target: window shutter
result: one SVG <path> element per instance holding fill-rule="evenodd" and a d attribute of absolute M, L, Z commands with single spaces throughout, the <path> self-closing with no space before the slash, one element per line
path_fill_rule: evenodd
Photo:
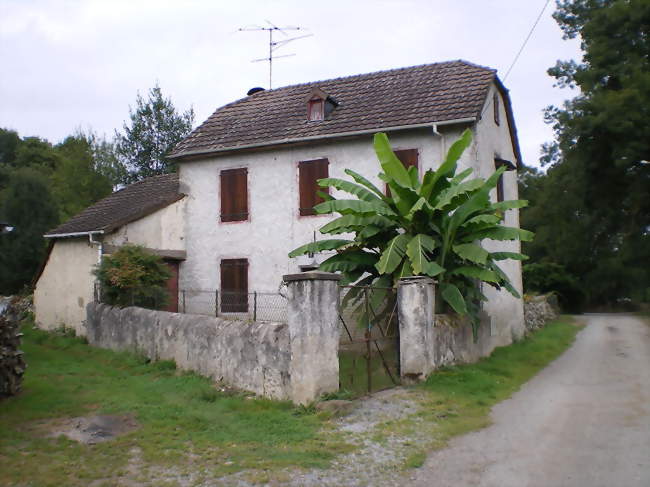
<path fill-rule="evenodd" d="M 497 93 L 496 92 L 493 96 L 493 103 L 494 117 L 494 121 L 496 125 L 500 125 L 500 121 L 499 102 L 499 97 Z"/>
<path fill-rule="evenodd" d="M 222 170 L 220 176 L 221 210 L 221 222 L 244 221 L 248 219 L 247 171 L 246 168 Z"/>
<path fill-rule="evenodd" d="M 221 303 L 220 307 L 222 312 L 248 312 L 248 259 L 223 259 L 221 262 Z"/>
<path fill-rule="evenodd" d="M 418 159 L 418 149 L 404 149 L 393 151 L 396 156 L 402 163 L 406 169 L 413 166 L 414 167 L 419 168 Z M 386 195 L 391 196 L 390 188 L 386 184 Z"/>
<path fill-rule="evenodd" d="M 497 197 L 497 202 L 501 202 L 504 201 L 504 182 L 503 180 L 504 176 L 502 173 L 498 178 L 496 187 Z M 495 158 L 495 169 L 501 168 L 500 167 L 505 164 L 500 160 L 496 160 Z"/>
<path fill-rule="evenodd" d="M 313 207 L 318 204 L 324 201 L 321 197 L 317 195 L 317 191 L 321 191 L 327 193 L 329 188 L 321 188 L 316 181 L 328 177 L 328 160 L 327 158 L 310 161 L 303 161 L 299 163 L 299 213 L 301 216 L 314 215 L 315 213 Z"/>

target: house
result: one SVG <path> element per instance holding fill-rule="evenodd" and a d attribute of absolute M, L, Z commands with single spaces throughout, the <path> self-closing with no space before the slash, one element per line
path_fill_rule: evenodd
<path fill-rule="evenodd" d="M 47 257 L 36 279 L 34 298 L 35 318 L 38 325 L 49 330 L 64 325 L 75 328 L 78 334 L 85 335 L 84 323 L 87 303 L 93 300 L 95 276 L 91 273 L 103 255 L 110 254 L 120 246 L 128 243 L 141 245 L 164 258 L 173 274 L 168 284 L 173 298 L 167 310 L 174 311 L 178 310 L 178 266 L 185 258 L 185 245 L 183 229 L 185 198 L 179 191 L 178 175 L 171 174 L 149 178 L 131 185 L 106 197 L 45 235 L 49 242 Z"/>
<path fill-rule="evenodd" d="M 494 70 L 463 61 L 450 61 L 296 85 L 265 91 L 254 88 L 246 97 L 219 108 L 174 149 L 169 157 L 179 164 L 180 190 L 187 195 L 185 227 L 187 257 L 180 269 L 180 287 L 237 291 L 275 291 L 284 275 L 312 267 L 327 256 L 315 256 L 316 261 L 287 258 L 287 252 L 319 236 L 318 229 L 333 217 L 313 214 L 312 206 L 319 201 L 316 180 L 327 176 L 345 178 L 344 169 L 352 168 L 380 186 L 378 165 L 372 144 L 372 134 L 386 131 L 397 154 L 406 165 L 416 165 L 421 173 L 439 165 L 450 144 L 468 127 L 473 131 L 473 143 L 460 160 L 461 169 L 472 167 L 478 176 L 487 177 L 502 163 L 515 170 L 521 159 L 509 95 Z M 523 302 L 504 292 L 487 287 L 485 309 L 491 317 L 495 345 L 505 343 L 523 333 Z M 517 199 L 517 171 L 505 172 L 492 198 L 496 199 Z M 520 261 L 504 261 L 502 267 L 518 290 L 522 290 Z M 485 242 L 484 246 L 518 252 L 519 242 Z M 518 226 L 518 212 L 510 209 L 505 217 L 507 226 Z M 189 301 L 187 311 L 200 310 Z"/>
<path fill-rule="evenodd" d="M 372 144 L 373 133 L 387 132 L 396 153 L 405 165 L 417 167 L 420 173 L 438 166 L 450 145 L 468 126 L 473 132 L 473 142 L 460 161 L 461 169 L 473 167 L 475 176 L 487 177 L 501 164 L 513 170 L 522 162 L 508 93 L 493 69 L 459 60 L 377 72 L 268 90 L 252 89 L 246 97 L 219 108 L 175 148 L 169 157 L 179 164 L 178 176 L 164 176 L 140 182 L 108 197 L 45 236 L 53 241 L 47 264 L 38 282 L 35 297 L 38 321 L 54 326 L 60 321 L 81 327 L 84 303 L 92 298 L 92 265 L 113 246 L 127 242 L 140 243 L 178 262 L 178 288 L 221 293 L 221 312 L 246 312 L 247 299 L 224 301 L 229 292 L 241 297 L 250 291 L 276 292 L 283 275 L 315 267 L 326 255 L 289 259 L 289 251 L 320 236 L 318 229 L 333 217 L 314 214 L 312 207 L 320 201 L 316 180 L 327 176 L 345 178 L 344 169 L 351 168 L 383 187 L 377 176 L 378 165 Z M 512 337 L 523 334 L 523 303 L 506 292 L 484 288 L 488 301 L 483 307 L 492 320 L 493 346 L 511 342 Z M 517 176 L 514 170 L 505 172 L 493 195 L 494 199 L 517 199 Z M 517 289 L 522 290 L 520 262 L 508 260 L 501 266 Z M 484 242 L 489 250 L 519 251 L 519 242 Z M 207 313 L 205 301 L 189 297 L 184 304 L 187 312 Z M 519 226 L 517 210 L 508 210 L 504 221 L 509 226 Z M 125 203 L 133 192 L 134 203 Z"/>

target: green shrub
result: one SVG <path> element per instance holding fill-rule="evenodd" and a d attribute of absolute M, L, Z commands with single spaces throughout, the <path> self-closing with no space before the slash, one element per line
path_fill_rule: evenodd
<path fill-rule="evenodd" d="M 140 246 L 132 245 L 125 245 L 113 254 L 109 256 L 105 256 L 94 272 L 101 286 L 102 302 L 118 306 L 137 306 L 156 309 L 163 308 L 168 304 L 168 295 L 166 287 L 167 280 L 171 277 L 171 273 L 162 259 Z"/>

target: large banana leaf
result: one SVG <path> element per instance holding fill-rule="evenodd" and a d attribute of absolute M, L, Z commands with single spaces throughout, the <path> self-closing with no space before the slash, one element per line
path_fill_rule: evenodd
<path fill-rule="evenodd" d="M 365 188 L 357 184 L 344 180 L 336 178 L 325 178 L 317 180 L 320 187 L 333 187 L 334 188 L 348 193 L 358 197 L 361 200 L 373 202 L 372 201 L 382 200 L 377 195 Z"/>
<path fill-rule="evenodd" d="M 379 258 L 378 254 L 374 254 L 358 249 L 355 249 L 342 252 L 332 256 L 327 259 L 319 265 L 319 270 L 327 272 L 343 272 L 343 273 L 360 270 L 372 271 Z"/>
<path fill-rule="evenodd" d="M 323 252 L 321 251 L 340 249 L 340 248 L 353 243 L 352 241 L 339 239 L 327 239 L 308 243 L 295 249 L 289 253 L 289 257 L 296 257 L 305 254 Z"/>
<path fill-rule="evenodd" d="M 441 296 L 452 308 L 456 313 L 463 314 L 467 314 L 467 307 L 464 299 L 458 287 L 453 284 L 446 282 L 440 283 L 441 292 Z"/>
<path fill-rule="evenodd" d="M 378 133 L 374 135 L 374 148 L 384 173 L 397 184 L 405 188 L 412 188 L 412 182 L 404 165 L 394 154 L 390 145 L 387 135 L 384 133 Z"/>
<path fill-rule="evenodd" d="M 491 252 L 490 255 L 491 259 L 497 261 L 510 259 L 515 260 L 527 260 L 528 256 L 520 253 L 512 252 Z"/>
<path fill-rule="evenodd" d="M 348 214 L 369 215 L 378 214 L 392 216 L 396 216 L 394 211 L 390 207 L 380 200 L 369 202 L 371 201 L 355 200 L 333 200 L 320 203 L 314 206 L 315 213 L 324 214 L 337 212 L 343 215 Z"/>
<path fill-rule="evenodd" d="M 463 241 L 469 241 L 480 240 L 485 238 L 498 241 L 511 240 L 531 241 L 534 237 L 534 233 L 526 230 L 514 227 L 495 226 L 490 228 L 479 230 L 470 234 L 463 236 Z"/>
<path fill-rule="evenodd" d="M 499 276 L 493 271 L 482 267 L 472 266 L 461 266 L 454 269 L 449 272 L 450 275 L 458 275 L 466 277 L 475 279 L 479 279 L 483 281 L 497 283 L 500 281 Z"/>
<path fill-rule="evenodd" d="M 337 234 L 351 232 L 365 227 L 371 225 L 375 227 L 384 228 L 391 226 L 393 224 L 391 220 L 380 215 L 362 216 L 358 216 L 354 214 L 347 214 L 333 220 L 320 228 L 320 232 L 324 234 Z"/>
<path fill-rule="evenodd" d="M 436 246 L 436 243 L 434 239 L 428 235 L 422 234 L 418 234 L 409 241 L 406 249 L 406 253 L 410 260 L 413 271 L 416 275 L 422 274 L 424 269 L 430 262 L 428 255 L 432 252 Z"/>
<path fill-rule="evenodd" d="M 467 243 L 465 244 L 458 244 L 452 246 L 453 251 L 460 257 L 471 262 L 479 264 L 485 264 L 489 256 L 489 252 L 484 249 L 478 245 L 471 243 Z"/>
<path fill-rule="evenodd" d="M 367 179 L 361 175 L 350 169 L 345 169 L 344 172 L 353 178 L 355 182 L 363 186 L 377 194 L 377 195 L 383 199 L 385 199 L 385 196 L 382 191 Z"/>
<path fill-rule="evenodd" d="M 449 176 L 453 176 L 457 167 L 457 162 L 466 148 L 471 144 L 472 134 L 470 130 L 466 129 L 458 140 L 453 143 L 448 152 L 445 160 L 435 172 L 428 170 L 424 177 L 420 194 L 429 201 L 436 185 L 441 178 L 445 178 Z"/>
<path fill-rule="evenodd" d="M 407 234 L 400 234 L 393 238 L 389 243 L 383 252 L 379 261 L 376 266 L 376 268 L 380 274 L 389 274 L 395 271 L 402 261 L 406 251 L 406 246 L 411 238 L 411 236 Z"/>
<path fill-rule="evenodd" d="M 507 201 L 496 202 L 491 205 L 491 210 L 504 211 L 510 209 L 519 209 L 528 206 L 528 200 L 505 200 Z"/>
<path fill-rule="evenodd" d="M 452 202 L 459 197 L 475 191 L 483 186 L 484 182 L 482 179 L 474 179 L 451 186 L 442 192 L 436 200 L 434 208 L 436 210 L 441 210 L 449 205 L 453 210 Z"/>

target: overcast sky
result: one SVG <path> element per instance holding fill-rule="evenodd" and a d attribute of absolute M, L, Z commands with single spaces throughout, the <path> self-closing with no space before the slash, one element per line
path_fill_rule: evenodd
<path fill-rule="evenodd" d="M 179 111 L 194 106 L 198 125 L 218 107 L 241 97 L 253 86 L 268 87 L 268 63 L 251 63 L 251 59 L 267 57 L 269 35 L 265 32 L 238 32 L 239 27 L 266 26 L 268 20 L 279 26 L 300 26 L 304 31 L 289 32 L 290 37 L 309 33 L 313 36 L 291 42 L 276 53 L 296 55 L 274 61 L 273 87 L 440 61 L 462 59 L 497 69 L 502 80 L 546 0 L 347 0 L 341 1 L 165 0 L 0 0 L 0 127 L 16 129 L 21 136 L 36 135 L 57 143 L 78 128 L 89 128 L 111 137 L 128 117 L 129 105 L 134 105 L 137 91 L 143 94 L 157 82 Z M 565 41 L 551 14 L 556 6 L 552 0 L 505 84 L 511 94 L 524 162 L 537 165 L 541 143 L 552 139 L 551 129 L 543 123 L 542 108 L 574 96 L 575 92 L 557 89 L 545 71 L 559 59 L 581 58 L 577 41 Z"/>

